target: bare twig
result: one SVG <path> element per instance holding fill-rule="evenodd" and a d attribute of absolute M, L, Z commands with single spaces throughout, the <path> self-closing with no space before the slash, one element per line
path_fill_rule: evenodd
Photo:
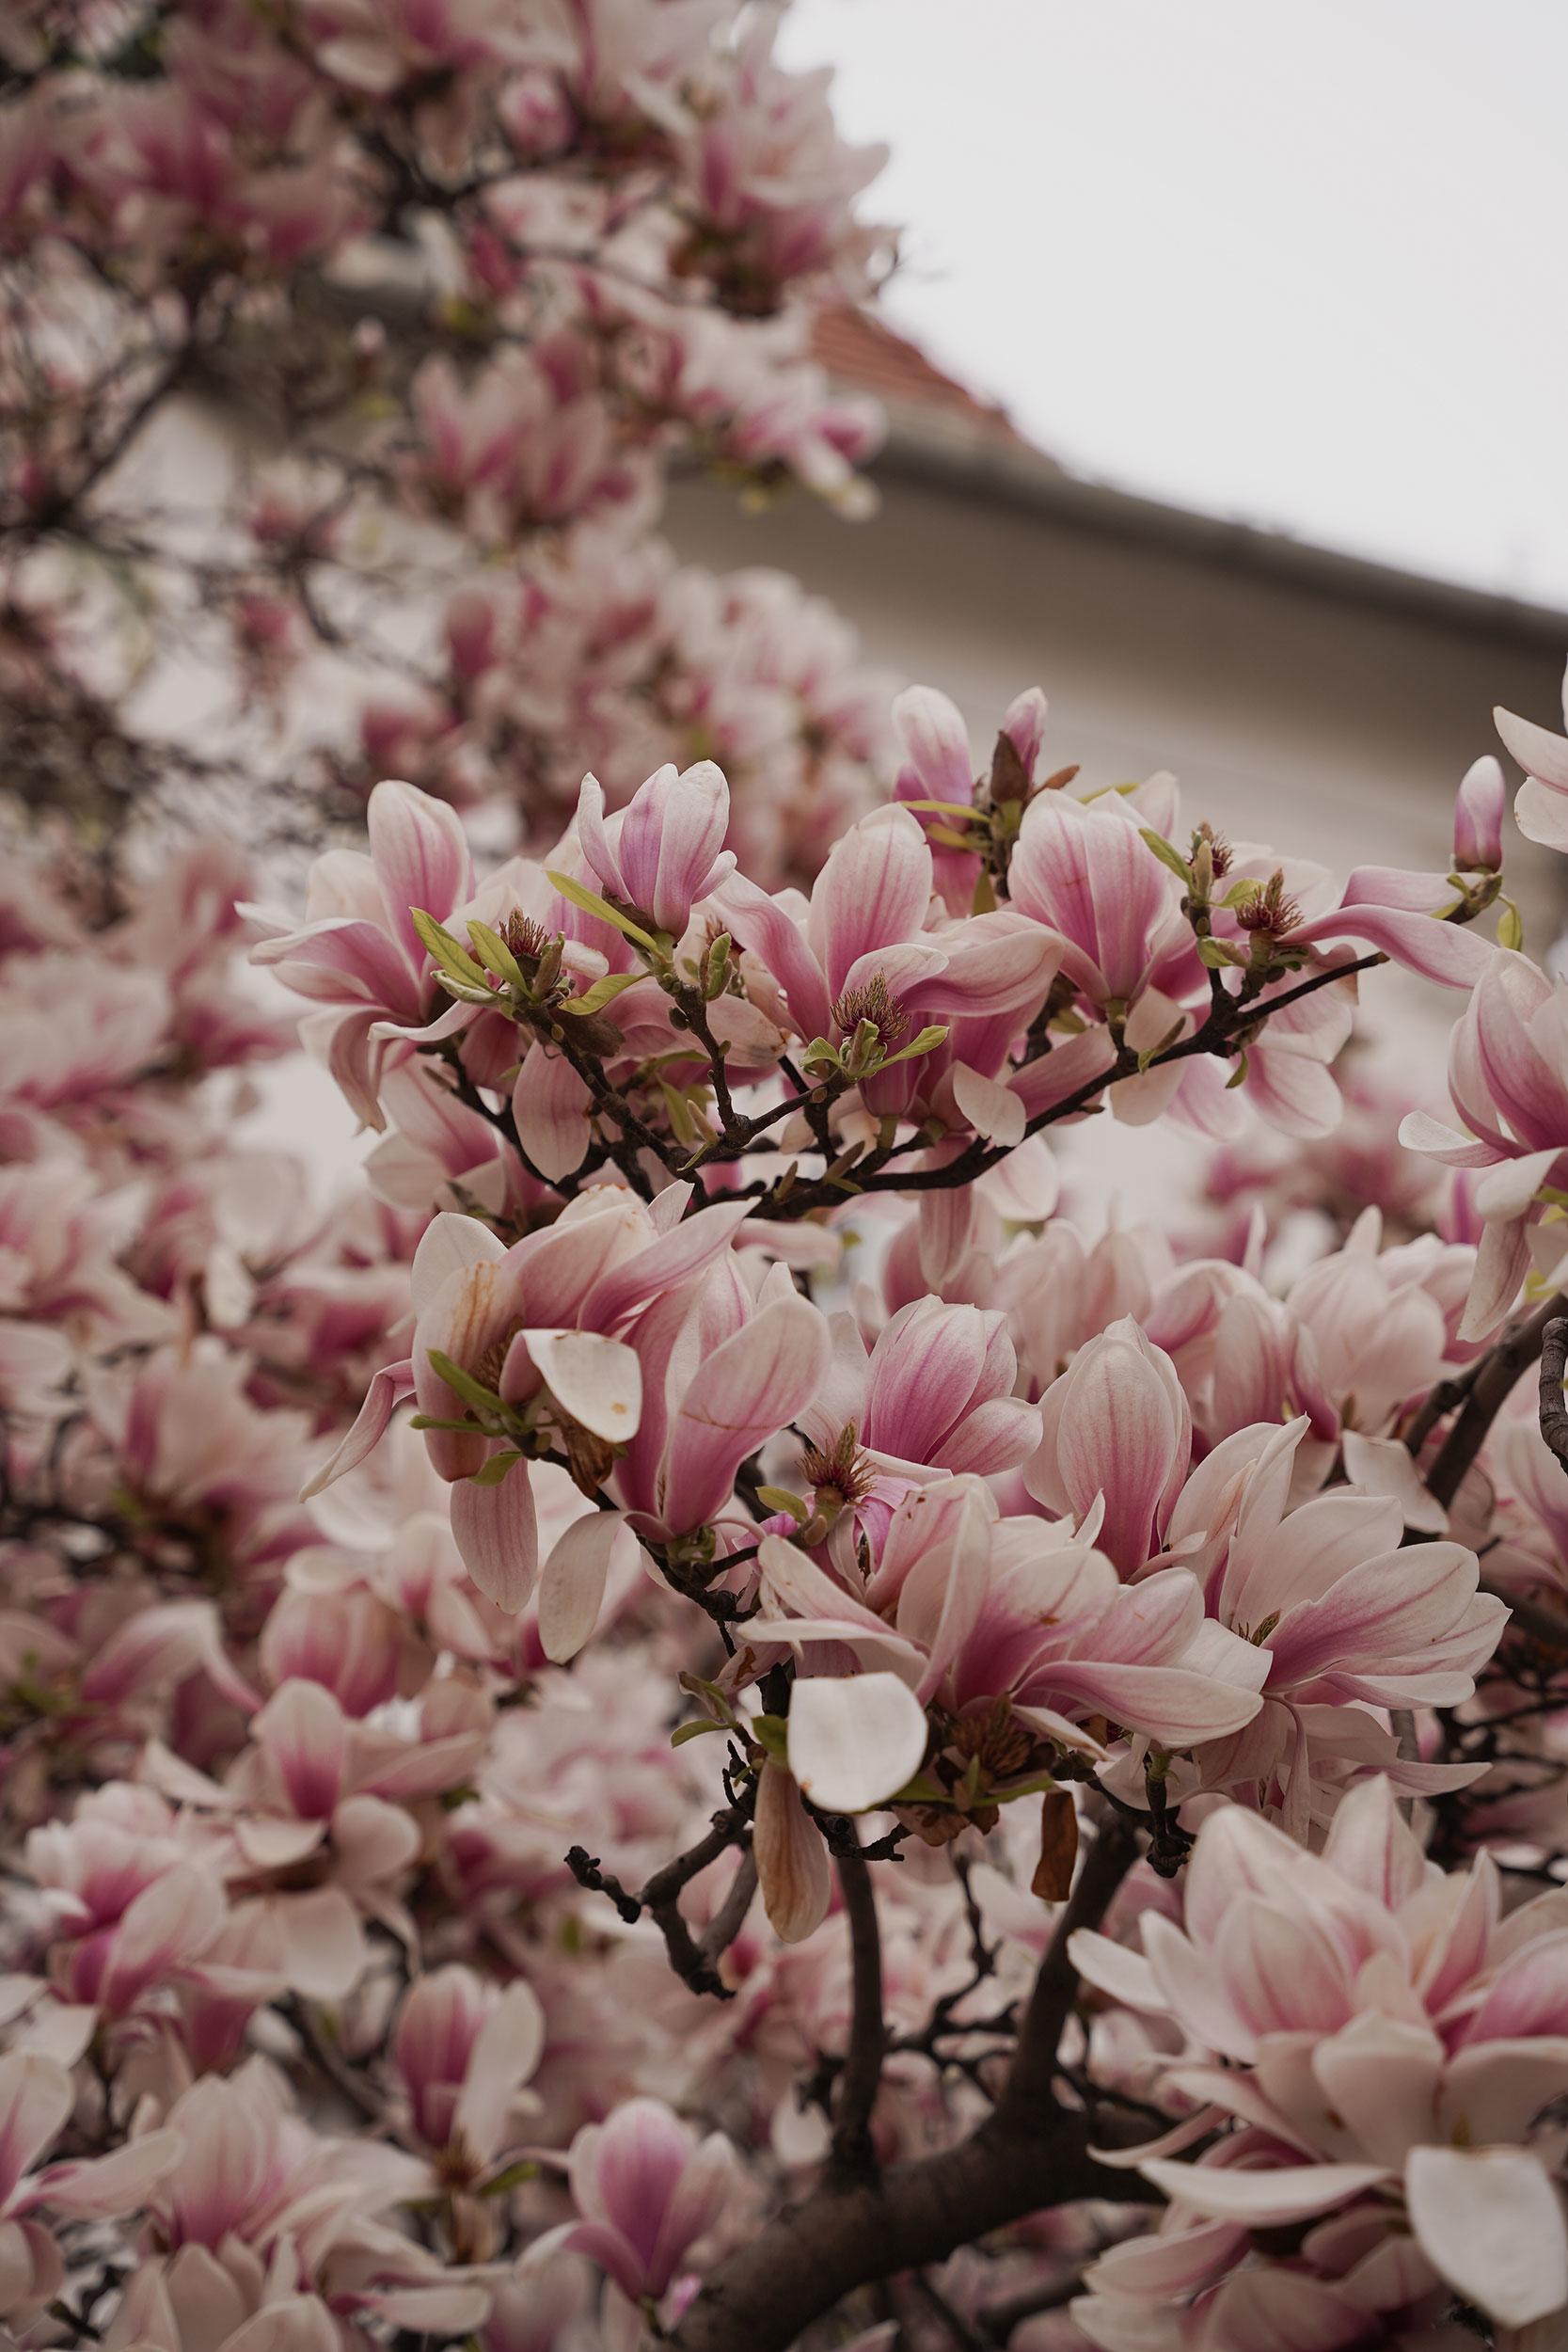
<path fill-rule="evenodd" d="M 722 1942 L 716 1941 L 716 1931 L 730 1908 L 729 1900 L 699 1944 L 679 1907 L 679 1896 L 686 1886 L 732 1845 L 745 1846 L 741 1874 L 750 1867 L 754 1886 L 754 1867 L 750 1851 L 750 1825 L 755 1792 L 749 1787 L 735 1804 L 714 1814 L 709 1834 L 654 1874 L 637 1895 L 631 1893 L 581 1847 L 574 1846 L 564 1859 L 576 1881 L 587 1890 L 606 1893 L 626 1924 L 634 1924 L 646 1911 L 663 1937 L 671 1965 L 692 1991 L 723 1999 L 734 1997 L 714 1964 L 745 1919 L 743 1907 Z"/>

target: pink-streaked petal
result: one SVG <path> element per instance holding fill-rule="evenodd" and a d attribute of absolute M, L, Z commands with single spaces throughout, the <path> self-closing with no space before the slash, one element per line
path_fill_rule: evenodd
<path fill-rule="evenodd" d="M 546 1563 L 539 1581 L 538 1619 L 541 1645 L 550 1661 L 564 1665 L 578 1653 L 594 1631 L 603 1604 L 611 1552 L 625 1527 L 617 1513 L 594 1511 L 574 1521 L 557 1541 Z"/>
<path fill-rule="evenodd" d="M 414 1392 L 413 1363 L 407 1359 L 382 1368 L 374 1375 L 357 1418 L 330 1458 L 306 1484 L 300 1492 L 300 1502 L 308 1502 L 361 1463 L 385 1435 L 396 1407 Z"/>
<path fill-rule="evenodd" d="M 517 1461 L 498 1484 L 477 1485 L 470 1479 L 453 1483 L 450 1492 L 452 1535 L 473 1584 L 499 1608 L 511 1615 L 521 1612 L 532 1589 L 539 1554 L 535 1506 L 527 1462 Z"/>
<path fill-rule="evenodd" d="M 798 1943 L 812 1934 L 827 1915 L 832 1897 L 832 1870 L 826 1845 L 802 1807 L 797 1786 L 787 1772 L 770 1762 L 765 1766 L 757 1796 L 752 1851 L 768 1919 L 784 1943 Z"/>
<path fill-rule="evenodd" d="M 1156 2160 L 1139 2169 L 1170 2200 L 1212 2219 L 1242 2222 L 1252 2228 L 1277 2226 L 1324 2214 L 1389 2179 L 1386 2168 L 1370 2164 L 1328 2164 L 1253 2169 L 1231 2166 L 1186 2165 Z"/>
<path fill-rule="evenodd" d="M 410 910 L 418 907 L 443 924 L 474 889 L 473 868 L 466 835 L 455 809 L 401 781 L 379 783 L 370 795 L 366 815 L 372 859 L 387 907 L 388 917 L 414 973 L 422 972 L 427 954 L 411 919 Z"/>

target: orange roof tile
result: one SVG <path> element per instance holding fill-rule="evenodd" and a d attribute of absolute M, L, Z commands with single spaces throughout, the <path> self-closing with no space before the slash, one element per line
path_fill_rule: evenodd
<path fill-rule="evenodd" d="M 1031 448 L 1000 405 L 981 401 L 927 359 L 918 347 L 867 310 L 845 305 L 819 310 L 813 324 L 813 355 L 837 385 L 876 395 L 898 418 L 898 412 L 958 428 L 964 437 L 1005 444 L 1022 451 Z"/>

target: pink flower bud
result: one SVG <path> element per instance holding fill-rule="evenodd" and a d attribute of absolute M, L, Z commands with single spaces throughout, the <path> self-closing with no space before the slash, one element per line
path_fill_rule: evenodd
<path fill-rule="evenodd" d="M 729 790 L 724 775 L 712 761 L 702 761 L 680 774 L 668 762 L 641 786 L 625 811 L 606 821 L 602 788 L 592 775 L 583 780 L 578 813 L 578 830 L 583 854 L 601 888 L 612 898 L 652 918 L 655 927 L 678 940 L 689 925 L 692 904 L 708 895 L 735 869 L 736 857 L 722 847 L 729 821 Z"/>
<path fill-rule="evenodd" d="M 1463 777 L 1456 798 L 1453 844 L 1454 865 L 1457 871 L 1497 871 L 1502 865 L 1501 826 L 1507 797 L 1505 781 L 1499 762 L 1489 755 L 1475 761 Z"/>

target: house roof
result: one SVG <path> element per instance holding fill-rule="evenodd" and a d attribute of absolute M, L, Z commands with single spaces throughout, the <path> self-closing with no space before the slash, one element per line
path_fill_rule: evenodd
<path fill-rule="evenodd" d="M 886 407 L 894 433 L 915 432 L 956 448 L 1004 448 L 1025 453 L 1055 471 L 1054 464 L 1020 434 L 1002 406 L 983 400 L 934 364 L 919 347 L 865 309 L 844 305 L 819 310 L 813 323 L 813 354 L 837 386 L 874 395 Z"/>
<path fill-rule="evenodd" d="M 918 347 L 868 310 L 845 305 L 821 311 L 813 325 L 813 351 L 837 388 L 874 394 L 888 411 L 889 437 L 867 469 L 874 480 L 903 481 L 1040 518 L 1043 523 L 1178 553 L 1207 567 L 1251 573 L 1338 602 L 1394 612 L 1471 635 L 1561 652 L 1568 644 L 1568 614 L 1552 608 L 1417 574 L 1309 543 L 1248 520 L 1199 514 L 1073 475 L 1018 431 L 1003 407 L 983 401 L 936 366 Z"/>

